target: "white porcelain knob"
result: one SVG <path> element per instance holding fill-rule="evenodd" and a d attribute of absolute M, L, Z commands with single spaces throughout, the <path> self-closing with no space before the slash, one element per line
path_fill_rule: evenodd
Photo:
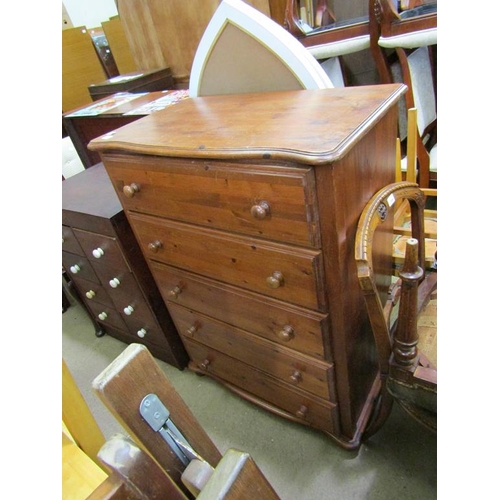
<path fill-rule="evenodd" d="M 137 335 L 141 338 L 144 338 L 147 332 L 146 329 L 142 328 L 141 329 L 137 331 Z"/>
<path fill-rule="evenodd" d="M 109 283 L 110 287 L 115 288 L 117 288 L 120 284 L 120 282 L 118 278 L 114 278 L 109 281 Z"/>
<path fill-rule="evenodd" d="M 76 274 L 82 269 L 76 264 L 70 267 L 70 269 L 71 273 Z"/>
<path fill-rule="evenodd" d="M 130 305 L 129 305 L 123 309 L 124 313 L 129 316 L 134 312 L 134 308 Z"/>
<path fill-rule="evenodd" d="M 86 296 L 88 299 L 92 299 L 94 298 L 96 294 L 93 290 L 90 290 L 86 292 Z"/>
<path fill-rule="evenodd" d="M 98 259 L 102 256 L 104 255 L 104 251 L 100 248 L 95 248 L 92 253 L 95 258 Z"/>
<path fill-rule="evenodd" d="M 106 316 L 108 316 L 106 312 L 101 312 L 98 316 L 99 319 L 103 321 L 108 317 Z"/>

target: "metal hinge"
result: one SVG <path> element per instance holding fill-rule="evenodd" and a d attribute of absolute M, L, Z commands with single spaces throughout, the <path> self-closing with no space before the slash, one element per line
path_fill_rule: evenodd
<path fill-rule="evenodd" d="M 203 462 L 207 462 L 190 446 L 190 444 L 178 429 L 170 418 L 170 412 L 159 399 L 155 394 L 148 394 L 141 402 L 139 410 L 141 415 L 154 431 L 160 434 L 184 465 L 187 466 L 193 459 L 197 459 Z"/>

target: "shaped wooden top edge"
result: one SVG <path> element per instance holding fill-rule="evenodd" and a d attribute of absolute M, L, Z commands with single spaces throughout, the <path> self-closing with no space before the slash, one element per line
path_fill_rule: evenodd
<path fill-rule="evenodd" d="M 341 158 L 379 121 L 408 89 L 403 83 L 313 90 L 302 90 L 200 97 L 187 99 L 91 141 L 89 149 L 98 151 L 102 154 L 121 152 L 183 158 L 244 160 L 276 160 L 298 162 L 311 165 L 331 163 Z"/>

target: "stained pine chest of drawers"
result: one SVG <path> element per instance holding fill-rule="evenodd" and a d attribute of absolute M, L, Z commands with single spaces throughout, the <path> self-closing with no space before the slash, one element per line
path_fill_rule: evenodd
<path fill-rule="evenodd" d="M 357 278 L 354 256 L 355 228 L 364 205 L 378 189 L 394 180 L 398 101 L 406 89 L 400 85 L 220 96 L 190 99 L 92 141 L 90 148 L 99 152 L 188 353 L 190 369 L 212 377 L 243 397 L 286 418 L 320 429 L 346 448 L 357 448 L 377 399 L 380 383 L 371 331 Z M 380 253 L 391 255 L 390 240 L 381 243 Z"/>
<path fill-rule="evenodd" d="M 95 324 L 97 336 L 106 333 L 127 343 L 135 342 L 145 344 L 155 356 L 181 369 L 187 365 L 188 357 L 179 336 L 124 213 L 123 209 L 102 163 L 94 166 L 62 182 L 62 263 Z"/>

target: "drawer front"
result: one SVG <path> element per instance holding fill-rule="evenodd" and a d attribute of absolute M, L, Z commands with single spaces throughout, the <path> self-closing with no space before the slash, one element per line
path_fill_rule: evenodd
<path fill-rule="evenodd" d="M 97 283 L 99 283 L 98 277 L 87 258 L 78 255 L 65 252 L 62 252 L 62 261 L 63 265 L 68 272 L 71 277 L 76 277 L 80 278 Z"/>
<path fill-rule="evenodd" d="M 107 293 L 103 285 L 95 282 L 88 281 L 84 279 L 79 278 L 75 274 L 74 281 L 81 295 L 85 300 L 90 301 L 109 306 L 114 307 L 113 302 Z"/>
<path fill-rule="evenodd" d="M 326 358 L 322 333 L 327 327 L 327 315 L 301 308 L 252 293 L 199 276 L 178 270 L 161 263 L 151 261 L 151 267 L 165 302 L 179 304 L 282 345 L 321 360 Z"/>
<path fill-rule="evenodd" d="M 98 262 L 114 268 L 129 270 L 129 267 L 123 255 L 120 247 L 116 239 L 106 236 L 78 229 L 74 229 L 74 232 L 86 256 L 90 262 Z"/>
<path fill-rule="evenodd" d="M 68 252 L 83 256 L 84 253 L 78 241 L 71 228 L 63 225 L 62 228 L 62 250 Z"/>
<path fill-rule="evenodd" d="M 337 435 L 339 430 L 337 406 L 299 389 L 293 388 L 266 374 L 257 369 L 217 351 L 193 341 L 184 339 L 184 343 L 192 361 L 198 368 L 223 380 L 281 409 L 306 423 L 323 430 L 333 433 Z"/>
<path fill-rule="evenodd" d="M 147 307 L 145 303 L 139 306 L 133 314 L 129 316 L 125 315 L 123 318 L 127 326 L 128 330 L 133 337 L 135 341 L 146 344 L 154 344 L 163 348 L 167 348 L 168 344 L 167 340 L 160 327 L 151 314 L 144 314 L 145 310 L 141 311 L 141 307 Z"/>
<path fill-rule="evenodd" d="M 143 251 L 150 259 L 159 261 L 268 296 L 317 310 L 325 310 L 325 300 L 321 287 L 315 285 L 321 283 L 321 252 L 288 247 L 263 241 L 229 235 L 222 232 L 204 229 L 154 217 L 129 213 L 130 218 Z"/>
<path fill-rule="evenodd" d="M 145 299 L 133 273 L 126 270 L 121 270 L 108 267 L 99 263 L 94 263 L 93 267 L 95 271 L 113 302 L 118 309 L 122 309 L 131 303 L 137 303 Z"/>
<path fill-rule="evenodd" d="M 90 308 L 93 312 L 97 320 L 105 326 L 105 325 L 109 324 L 121 330 L 127 331 L 127 327 L 122 317 L 118 311 L 111 307 L 89 301 L 88 304 Z"/>
<path fill-rule="evenodd" d="M 317 210 L 314 200 L 315 185 L 313 169 L 307 168 L 295 168 L 279 166 L 235 165 L 230 163 L 203 161 L 198 162 L 141 157 L 139 165 L 136 160 L 106 160 L 106 167 L 113 181 L 123 206 L 128 210 L 169 217 L 177 220 L 269 239 L 313 247 L 320 247 Z"/>
<path fill-rule="evenodd" d="M 292 351 L 228 325 L 176 305 L 170 303 L 169 310 L 180 334 L 234 358 L 243 360 L 247 363 L 287 383 L 326 399 L 330 398 L 329 384 L 333 384 L 332 373 L 332 365 L 305 357 Z"/>

